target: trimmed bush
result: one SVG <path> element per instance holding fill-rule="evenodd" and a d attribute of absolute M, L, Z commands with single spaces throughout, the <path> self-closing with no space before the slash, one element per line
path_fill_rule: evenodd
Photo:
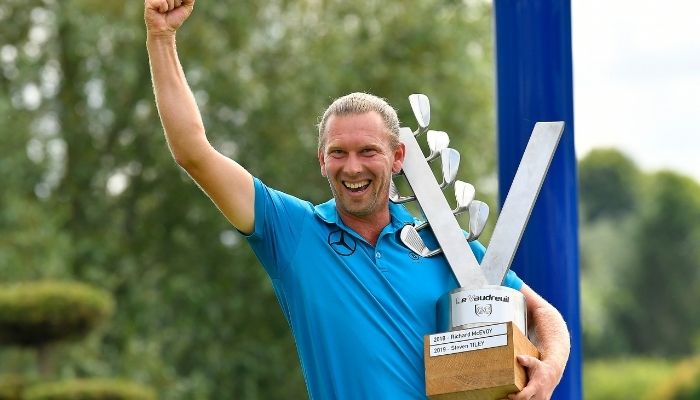
<path fill-rule="evenodd" d="M 5 375 L 0 377 L 0 400 L 20 400 L 23 398 L 21 396 L 26 383 L 25 379 L 23 377 L 16 375 Z"/>
<path fill-rule="evenodd" d="M 151 388 L 141 385 L 126 381 L 110 379 L 77 379 L 60 382 L 37 384 L 30 387 L 24 392 L 23 400 L 156 400 L 156 394 Z"/>
<path fill-rule="evenodd" d="M 22 346 L 37 346 L 56 341 L 83 337 L 100 323 L 112 315 L 115 306 L 113 298 L 109 293 L 84 284 L 69 282 L 41 281 L 0 285 L 0 343 L 11 344 Z"/>
<path fill-rule="evenodd" d="M 678 364 L 675 369 L 671 377 L 662 382 L 646 399 L 689 400 L 693 400 L 700 399 L 700 356 L 696 356 Z"/>

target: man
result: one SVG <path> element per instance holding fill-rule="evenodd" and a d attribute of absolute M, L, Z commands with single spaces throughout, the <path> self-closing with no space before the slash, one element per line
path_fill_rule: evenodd
<path fill-rule="evenodd" d="M 272 280 L 279 302 L 293 332 L 310 398 L 323 399 L 425 399 L 422 336 L 436 331 L 435 306 L 437 298 L 458 285 L 442 257 L 422 258 L 410 252 L 398 241 L 398 233 L 405 224 L 415 223 L 404 207 L 388 202 L 388 192 L 391 175 L 401 169 L 405 148 L 398 142 L 398 119 L 394 110 L 380 98 L 357 92 L 336 100 L 325 113 L 319 126 L 318 156 L 322 175 L 328 179 L 334 199 L 317 206 L 269 188 L 234 161 L 218 153 L 207 141 L 203 124 L 176 54 L 175 32 L 193 10 L 194 0 L 145 0 L 147 43 L 156 100 L 168 143 L 175 159 L 202 188 L 231 223 L 244 234 Z M 569 338 L 565 323 L 557 311 L 520 280 L 514 273 L 509 273 L 505 284 L 524 293 L 542 358 L 520 357 L 519 362 L 529 369 L 529 384 L 519 393 L 508 397 L 514 399 L 548 399 L 562 375 L 569 352 Z M 484 247 L 475 242 L 470 245 L 478 258 L 483 257 Z"/>

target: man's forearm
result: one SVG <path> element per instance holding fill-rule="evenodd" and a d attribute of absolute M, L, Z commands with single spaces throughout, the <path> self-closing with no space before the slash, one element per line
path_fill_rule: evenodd
<path fill-rule="evenodd" d="M 532 324 L 535 332 L 535 343 L 541 354 L 541 360 L 545 362 L 556 369 L 557 374 L 560 378 L 563 373 L 569 357 L 570 349 L 570 336 L 565 322 L 560 313 L 552 306 L 548 304 L 540 305 L 533 310 L 531 314 Z"/>
<path fill-rule="evenodd" d="M 149 35 L 147 37 L 147 48 L 149 56 L 151 72 L 158 111 L 165 131 L 168 143 L 176 161 L 185 168 L 199 159 L 199 155 L 208 150 L 209 144 L 205 135 L 203 123 L 192 92 L 188 85 L 176 52 L 175 35 Z"/>

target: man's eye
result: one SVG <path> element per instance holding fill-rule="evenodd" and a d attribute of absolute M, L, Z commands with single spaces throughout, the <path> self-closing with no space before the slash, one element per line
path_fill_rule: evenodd
<path fill-rule="evenodd" d="M 344 152 L 342 150 L 334 149 L 336 150 L 332 150 L 328 153 L 333 157 L 339 157 L 343 156 Z"/>
<path fill-rule="evenodd" d="M 362 152 L 363 155 L 366 156 L 372 156 L 378 153 L 377 152 L 375 149 L 364 149 Z"/>

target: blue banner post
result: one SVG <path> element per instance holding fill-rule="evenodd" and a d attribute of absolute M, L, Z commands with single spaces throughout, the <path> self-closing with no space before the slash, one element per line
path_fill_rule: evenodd
<path fill-rule="evenodd" d="M 579 259 L 578 236 L 577 183 L 574 143 L 571 29 L 571 5 L 569 0 L 496 0 L 494 4 L 495 24 L 497 83 L 499 195 L 502 206 L 535 123 L 539 121 L 565 121 L 566 127 L 513 263 L 513 268 L 529 285 L 557 308 L 564 316 L 572 336 L 572 351 L 564 376 L 553 398 L 578 400 L 582 398 L 581 377 L 582 366 L 579 309 Z"/>

